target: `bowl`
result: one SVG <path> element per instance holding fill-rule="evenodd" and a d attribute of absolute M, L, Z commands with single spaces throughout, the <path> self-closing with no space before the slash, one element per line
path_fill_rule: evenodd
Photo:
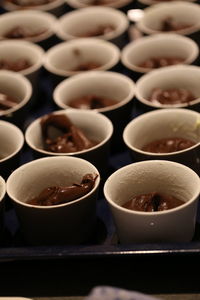
<path fill-rule="evenodd" d="M 19 167 L 20 159 L 20 153 L 23 147 L 24 143 L 24 135 L 22 131 L 16 126 L 13 124 L 9 122 L 0 120 L 0 138 L 1 142 L 0 155 L 0 176 L 4 178 L 5 180 L 12 172 L 12 171 Z"/>
<path fill-rule="evenodd" d="M 199 111 L 200 93 L 199 83 L 200 75 L 200 69 L 198 66 L 184 65 L 178 65 L 176 66 L 170 66 L 152 71 L 140 77 L 136 83 L 136 98 L 146 111 L 159 108 L 188 108 L 194 110 Z M 176 92 L 172 98 L 171 97 L 173 91 Z M 163 99 L 163 92 L 167 92 Z M 178 97 L 176 91 L 178 89 Z M 152 101 L 148 100 L 152 98 Z"/>
<path fill-rule="evenodd" d="M 54 89 L 53 96 L 54 101 L 57 106 L 62 109 L 66 109 L 71 108 L 71 102 L 77 99 L 86 99 L 86 104 L 79 106 L 74 109 L 80 109 L 87 110 L 93 107 L 92 110 L 102 113 L 110 119 L 114 127 L 114 131 L 111 142 L 113 150 L 121 148 L 122 144 L 122 133 L 124 128 L 131 118 L 133 107 L 133 101 L 135 94 L 135 84 L 133 80 L 122 74 L 116 72 L 106 71 L 91 71 L 84 74 L 75 75 L 63 81 Z M 92 99 L 91 103 L 93 103 L 94 98 L 94 106 L 87 105 L 87 98 Z M 105 102 L 106 106 L 100 107 Z"/>
<path fill-rule="evenodd" d="M 36 158 L 47 156 L 63 156 L 63 155 L 79 157 L 88 160 L 98 169 L 102 176 L 106 175 L 108 168 L 108 160 L 110 152 L 110 142 L 113 131 L 113 126 L 110 120 L 105 116 L 99 113 L 96 113 L 92 111 L 87 111 L 67 109 L 48 114 L 41 117 L 32 122 L 27 128 L 25 134 L 25 140 L 29 147 L 33 150 L 34 156 Z M 59 120 L 59 116 L 68 118 L 72 124 L 74 126 L 79 130 L 81 130 L 81 134 L 85 136 L 83 139 L 77 140 L 77 133 L 71 133 L 70 137 L 66 138 L 66 142 L 72 140 L 75 146 L 73 152 L 73 148 L 63 148 L 59 150 L 61 146 L 54 148 L 45 144 L 45 139 L 49 137 L 51 140 L 55 141 L 58 136 L 63 136 L 64 132 L 70 131 L 69 126 L 68 126 L 62 131 L 58 130 L 60 121 Z M 90 145 L 88 149 L 88 146 L 88 139 L 95 142 Z M 47 133 L 44 131 L 47 125 Z M 81 143 L 81 147 L 79 147 L 79 143 Z M 86 138 L 87 142 L 84 142 Z M 59 143 L 55 144 L 59 146 Z"/>
<path fill-rule="evenodd" d="M 7 193 L 13 204 L 20 223 L 21 232 L 29 245 L 55 245 L 72 244 L 70 245 L 80 244 L 91 238 L 95 230 L 96 218 L 96 201 L 98 194 L 98 188 L 100 180 L 100 176 L 98 171 L 92 164 L 85 160 L 75 157 L 47 157 L 32 161 L 23 165 L 14 171 L 9 177 L 7 181 Z M 51 205 L 42 205 L 26 203 L 39 195 L 42 191 L 49 187 L 69 188 L 77 184 L 81 184 L 83 177 L 87 174 L 98 176 L 93 181 L 93 187 L 88 180 L 88 188 L 91 187 L 89 192 L 85 185 L 86 194 L 81 196 L 80 188 L 78 189 L 77 198 L 65 203 L 55 202 L 53 206 L 50 200 Z"/>
<path fill-rule="evenodd" d="M 104 188 L 104 194 L 113 216 L 118 238 L 121 244 L 150 243 L 178 243 L 191 241 L 194 235 L 196 223 L 197 210 L 200 188 L 199 176 L 191 169 L 181 164 L 169 161 L 161 160 L 150 160 L 142 162 L 133 163 L 119 169 L 110 176 L 105 183 Z M 136 210 L 137 205 L 141 196 L 145 197 L 141 201 L 145 206 L 141 206 L 141 210 Z M 132 201 L 133 209 L 129 209 L 127 205 L 128 201 Z M 167 207 L 162 208 L 163 199 L 166 203 Z M 152 209 L 154 201 L 158 203 Z M 149 195 L 150 203 L 146 200 Z M 178 203 L 181 202 L 181 205 L 177 206 Z M 171 207 L 169 204 L 171 200 Z"/>
<path fill-rule="evenodd" d="M 154 159 L 169 160 L 183 164 L 191 168 L 198 174 L 200 174 L 200 115 L 198 112 L 187 109 L 164 109 L 152 111 L 141 115 L 133 119 L 125 128 L 123 134 L 123 139 L 130 153 L 133 162 L 136 161 L 150 160 Z"/>
<path fill-rule="evenodd" d="M 195 64 L 199 56 L 199 49 L 197 44 L 191 39 L 185 36 L 180 35 L 176 34 L 157 34 L 140 38 L 137 42 L 135 41 L 131 42 L 124 47 L 121 52 L 121 63 L 125 66 L 127 71 L 134 80 L 136 80 L 144 74 L 156 68 L 165 67 L 170 65 L 185 64 Z"/>
<path fill-rule="evenodd" d="M 78 38 L 89 37 L 95 37 L 115 43 L 119 48 L 123 47 L 127 40 L 127 31 L 129 24 L 126 14 L 122 12 L 117 9 L 109 7 L 98 7 L 93 7 L 81 8 L 70 12 L 66 14 L 59 18 L 55 28 L 55 32 L 57 36 L 61 40 L 69 40 Z"/>
<path fill-rule="evenodd" d="M 0 70 L 0 92 L 2 96 L 2 99 L 5 99 L 5 95 L 15 101 L 11 101 L 12 105 L 6 105 L 6 109 L 0 110 L 0 119 L 6 121 L 13 123 L 23 129 L 26 114 L 27 114 L 30 108 L 30 104 L 32 95 L 32 86 L 29 80 L 21 74 L 11 71 L 4 70 Z"/>
<path fill-rule="evenodd" d="M 117 68 L 120 60 L 120 52 L 119 48 L 110 42 L 98 39 L 92 38 L 85 38 L 81 39 L 77 39 L 66 42 L 60 43 L 47 51 L 44 58 L 44 66 L 47 71 L 52 75 L 52 80 L 54 84 L 54 87 L 64 79 L 73 75 L 83 72 L 94 70 L 109 70 Z"/>

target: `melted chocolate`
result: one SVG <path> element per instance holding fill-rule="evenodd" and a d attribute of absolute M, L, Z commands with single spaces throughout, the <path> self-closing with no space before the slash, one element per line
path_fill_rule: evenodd
<path fill-rule="evenodd" d="M 91 140 L 86 137 L 82 130 L 76 127 L 69 119 L 65 114 L 61 115 L 49 114 L 51 115 L 44 116 L 41 120 L 41 127 L 45 145 L 45 149 L 52 152 L 61 153 L 68 153 L 80 151 L 90 148 L 96 145 L 98 142 Z M 60 135 L 53 139 L 49 137 L 49 128 L 52 126 L 61 131 Z"/>
<path fill-rule="evenodd" d="M 99 26 L 95 29 L 87 32 L 83 34 L 77 35 L 79 37 L 91 37 L 100 36 L 108 33 L 113 31 L 114 29 L 115 31 L 115 27 L 113 25 L 109 25 L 109 24 L 107 25 L 103 25 Z"/>
<path fill-rule="evenodd" d="M 155 153 L 169 153 L 183 150 L 191 147 L 195 145 L 196 144 L 192 141 L 184 138 L 174 137 L 176 138 L 166 138 L 154 141 L 146 145 L 141 149 L 144 151 Z"/>
<path fill-rule="evenodd" d="M 163 20 L 161 24 L 161 28 L 160 30 L 165 32 L 172 31 L 177 31 L 188 28 L 194 25 L 191 24 L 183 23 L 178 22 L 172 19 L 174 18 L 170 17 L 167 17 L 167 18 Z"/>
<path fill-rule="evenodd" d="M 75 69 L 72 70 L 74 71 L 86 71 L 94 69 L 101 67 L 101 65 L 97 63 L 93 62 L 89 62 L 82 64 L 78 65 Z"/>
<path fill-rule="evenodd" d="M 83 109 L 97 109 L 109 106 L 114 105 L 117 103 L 115 100 L 98 96 L 92 95 L 86 95 L 88 96 L 83 96 L 79 98 L 71 100 L 68 104 L 70 106 L 74 108 Z"/>
<path fill-rule="evenodd" d="M 6 95 L 8 94 L 0 93 L 0 111 L 2 111 L 12 108 L 17 105 L 19 101 L 18 100 L 18 99 L 12 96 Z"/>
<path fill-rule="evenodd" d="M 0 62 L 0 69 L 9 70 L 13 71 L 18 72 L 20 71 L 28 68 L 31 67 L 32 64 L 28 61 L 30 60 L 24 59 L 18 59 L 14 61 L 9 60 L 5 59 L 1 59 Z"/>
<path fill-rule="evenodd" d="M 184 202 L 184 201 L 178 199 L 172 196 L 155 192 L 150 193 L 138 195 L 124 204 L 123 207 L 131 210 L 147 212 L 154 212 L 168 210 L 179 206 L 185 203 Z"/>
<path fill-rule="evenodd" d="M 48 187 L 41 191 L 41 193 L 37 196 L 27 201 L 28 204 L 37 205 L 42 206 L 57 205 L 65 203 L 70 202 L 83 196 L 90 192 L 94 186 L 97 176 L 97 175 L 93 176 L 92 174 L 87 174 L 85 175 L 84 175 L 80 184 L 75 183 L 70 186 L 66 186 L 62 187 L 58 186 L 52 186 Z"/>
<path fill-rule="evenodd" d="M 184 62 L 184 59 L 183 59 L 179 57 L 152 57 L 148 59 L 140 64 L 139 63 L 139 67 L 152 69 L 155 68 L 165 67 L 166 66 L 179 64 Z"/>
<path fill-rule="evenodd" d="M 154 88 L 156 89 L 153 89 L 152 93 L 149 99 L 149 101 L 154 102 L 158 102 L 162 104 L 171 104 L 188 103 L 194 100 L 195 100 L 195 96 L 188 90 L 183 88 L 178 89 L 180 88 L 174 89 L 176 88 L 171 89 L 163 90 L 159 88 Z"/>
<path fill-rule="evenodd" d="M 3 37 L 5 38 L 12 39 L 18 39 L 29 38 L 41 35 L 42 34 L 46 31 L 46 29 L 38 31 L 35 31 L 31 29 L 26 28 L 19 26 L 17 26 L 8 31 L 9 32 L 4 33 Z"/>

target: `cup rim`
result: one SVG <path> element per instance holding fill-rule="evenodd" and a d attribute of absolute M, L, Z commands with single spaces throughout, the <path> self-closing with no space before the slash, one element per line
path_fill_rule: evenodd
<path fill-rule="evenodd" d="M 194 149 L 200 145 L 200 140 L 194 145 L 186 149 L 178 151 L 163 153 L 155 153 L 143 150 L 133 146 L 130 142 L 128 138 L 128 133 L 130 130 L 131 127 L 132 129 L 133 124 L 138 123 L 142 120 L 151 116 L 155 118 L 156 116 L 164 114 L 169 114 L 169 115 L 173 114 L 182 113 L 193 115 L 195 115 L 199 117 L 199 121 L 200 123 L 200 113 L 188 109 L 178 108 L 169 108 L 169 109 L 150 111 L 138 116 L 129 122 L 124 129 L 123 134 L 123 138 L 124 142 L 129 149 L 138 153 L 146 155 L 153 157 L 157 157 L 159 156 L 164 158 L 166 156 L 170 156 L 172 157 L 176 155 L 184 153 L 193 149 Z"/>
<path fill-rule="evenodd" d="M 39 11 L 47 11 L 47 12 L 56 8 L 64 4 L 64 0 L 55 0 L 51 2 L 46 4 L 34 6 L 25 6 L 25 9 L 29 10 L 29 8 L 32 9 Z M 3 8 L 10 12 L 11 11 L 19 10 L 24 8 L 19 5 L 13 3 L 9 1 L 4 1 L 3 6 Z"/>
<path fill-rule="evenodd" d="M 130 87 L 130 90 L 128 95 L 126 98 L 114 105 L 98 109 L 94 109 L 91 111 L 95 111 L 101 113 L 108 112 L 119 108 L 123 106 L 129 102 L 134 98 L 135 94 L 135 83 L 132 79 L 125 75 L 117 72 L 109 71 L 88 71 L 90 72 L 76 74 L 64 80 L 56 86 L 56 87 L 53 92 L 53 97 L 54 101 L 59 107 L 63 109 L 68 109 L 72 107 L 65 105 L 61 102 L 63 101 L 59 101 L 58 96 L 59 91 L 67 85 L 67 84 L 83 78 L 87 78 L 89 80 L 93 78 L 93 76 L 112 76 L 116 77 L 121 78 L 127 81 Z"/>
<path fill-rule="evenodd" d="M 106 7 L 121 8 L 127 5 L 132 2 L 134 1 L 132 0 L 116 0 L 118 1 L 114 1 L 110 3 L 102 5 L 102 6 Z M 94 5 L 88 5 L 79 0 L 65 0 L 67 4 L 71 6 L 73 8 L 77 8 L 75 9 L 91 6 L 96 6 Z"/>
<path fill-rule="evenodd" d="M 9 47 L 9 46 L 14 48 L 15 47 L 23 49 L 26 49 L 28 54 L 30 48 L 31 49 L 35 51 L 35 52 L 38 56 L 37 62 L 32 65 L 29 67 L 20 71 L 16 72 L 25 76 L 29 75 L 35 72 L 40 69 L 43 65 L 43 60 L 45 53 L 44 49 L 40 46 L 29 41 L 21 40 L 5 40 L 0 42 L 0 49 L 5 47 Z"/>
<path fill-rule="evenodd" d="M 30 130 L 38 123 L 39 123 L 43 116 L 49 115 L 49 113 L 42 116 L 33 121 L 27 128 L 25 132 L 25 140 L 29 147 L 34 150 L 42 154 L 43 154 L 54 157 L 55 156 L 65 156 L 63 155 L 70 156 L 74 156 L 89 153 L 101 147 L 107 143 L 110 140 L 113 133 L 113 125 L 111 121 L 105 116 L 102 114 L 91 111 L 71 109 L 67 109 L 65 110 L 54 111 L 53 114 L 64 114 L 68 115 L 68 113 L 73 115 L 73 114 L 77 115 L 76 114 L 81 116 L 81 114 L 87 115 L 90 117 L 89 115 L 93 115 L 97 118 L 101 118 L 106 124 L 104 125 L 109 129 L 109 133 L 105 139 L 96 145 L 88 149 L 82 150 L 83 151 L 61 153 L 57 153 L 38 148 L 33 144 L 30 138 L 29 133 L 30 135 Z"/>
<path fill-rule="evenodd" d="M 143 161 L 129 164 L 119 169 L 109 176 L 104 185 L 103 190 L 106 201 L 113 207 L 123 212 L 125 212 L 130 215 L 136 215 L 144 217 L 147 217 L 159 215 L 166 215 L 175 213 L 185 208 L 190 205 L 190 204 L 196 200 L 200 193 L 200 179 L 196 172 L 193 171 L 193 170 L 186 166 L 182 164 L 171 161 L 163 160 L 146 160 L 148 161 Z M 151 212 L 147 212 L 132 210 L 130 210 L 121 206 L 113 201 L 108 194 L 108 188 L 111 180 L 118 174 L 126 170 L 132 169 L 134 166 L 138 167 L 136 166 L 149 165 L 155 164 L 167 164 L 175 167 L 184 169 L 199 181 L 199 187 L 191 199 L 187 201 L 179 206 L 174 208 L 162 211 Z"/>
<path fill-rule="evenodd" d="M 6 183 L 4 178 L 0 175 L 0 184 L 2 188 L 2 193 L 0 195 L 0 204 L 2 202 L 5 196 L 6 192 Z"/>
<path fill-rule="evenodd" d="M 52 14 L 46 11 L 30 9 L 26 10 L 14 10 L 6 12 L 2 15 L 1 16 L 0 22 L 7 19 L 8 22 L 10 18 L 11 19 L 15 19 L 17 17 L 21 17 L 21 18 L 30 16 L 30 18 L 35 18 L 36 22 L 38 17 L 43 19 L 45 24 L 45 21 L 47 21 L 52 25 L 48 28 L 46 28 L 46 30 L 38 36 L 23 38 L 17 40 L 15 39 L 11 39 L 9 40 L 16 41 L 28 41 L 34 43 L 42 42 L 43 41 L 54 35 L 54 23 L 56 22 L 57 18 Z M 18 25 L 16 21 L 16 26 Z M 8 39 L 5 39 L 6 42 Z M 0 42 L 4 41 L 4 39 L 3 40 Z"/>
<path fill-rule="evenodd" d="M 6 76 L 11 78 L 13 79 L 18 78 L 21 82 L 26 88 L 26 93 L 23 99 L 16 105 L 14 107 L 1 112 L 0 111 L 0 116 L 6 116 L 11 114 L 17 111 L 28 103 L 31 98 L 32 94 L 32 89 L 33 91 L 32 85 L 28 79 L 23 75 L 19 73 L 7 70 L 0 70 L 0 77 L 2 76 Z"/>
<path fill-rule="evenodd" d="M 144 82 L 149 79 L 160 74 L 173 72 L 177 72 L 181 70 L 188 72 L 186 71 L 191 70 L 195 70 L 200 72 L 200 70 L 199 66 L 189 65 L 179 64 L 181 65 L 172 66 L 168 66 L 163 68 L 159 68 L 151 71 L 143 75 L 138 79 L 136 83 L 135 94 L 136 99 L 142 103 L 150 107 L 157 108 L 188 108 L 200 102 L 200 97 L 196 98 L 188 103 L 167 104 L 155 103 L 149 101 L 143 97 L 140 93 L 140 85 L 145 83 Z"/>
<path fill-rule="evenodd" d="M 77 17 L 77 16 L 87 14 L 91 14 L 91 15 L 95 13 L 106 12 L 110 13 L 112 15 L 118 16 L 121 21 L 119 26 L 114 30 L 98 37 L 100 39 L 108 40 L 108 41 L 113 39 L 116 38 L 122 34 L 128 29 L 129 23 L 128 19 L 125 13 L 115 8 L 106 6 L 107 7 L 101 6 L 88 6 L 90 7 L 85 7 L 70 11 L 70 12 L 66 13 L 59 18 L 58 18 L 54 28 L 55 29 L 55 33 L 60 39 L 65 40 L 77 39 L 79 37 L 70 34 L 65 31 L 62 27 L 63 23 L 66 19 Z"/>
<path fill-rule="evenodd" d="M 7 121 L 1 120 L 0 121 L 0 125 L 4 125 L 8 128 L 16 132 L 16 136 L 17 134 L 20 140 L 19 139 L 19 143 L 17 149 L 9 155 L 5 157 L 2 159 L 0 159 L 0 164 L 8 160 L 17 154 L 22 148 L 24 144 L 25 138 L 24 140 L 24 135 L 21 129 L 19 128 L 15 125 Z"/>
<path fill-rule="evenodd" d="M 138 21 L 136 25 L 138 28 L 138 29 L 147 34 L 154 34 L 161 33 L 161 31 L 150 28 L 146 26 L 145 21 L 147 15 L 150 14 L 158 9 L 163 9 L 163 12 L 166 8 L 170 7 L 174 9 L 172 10 L 175 10 L 174 5 L 175 7 L 179 6 L 179 11 L 181 6 L 185 6 L 189 8 L 188 9 L 192 8 L 195 9 L 200 10 L 200 8 L 198 4 L 188 1 L 173 1 L 171 2 L 167 2 L 157 3 L 145 8 L 143 18 L 142 18 Z M 194 25 L 184 29 L 177 30 L 176 33 L 184 35 L 188 35 L 200 30 L 200 22 L 199 20 L 198 24 L 194 24 Z"/>
<path fill-rule="evenodd" d="M 151 5 L 158 4 L 159 2 L 160 1 L 152 0 L 138 0 L 138 2 L 142 3 L 142 4 L 150 6 Z M 182 1 L 190 2 L 194 2 L 197 0 L 184 0 Z M 168 1 L 166 0 L 165 0 L 166 2 Z"/>
<path fill-rule="evenodd" d="M 69 47 L 73 46 L 77 47 L 83 45 L 89 47 L 89 44 L 93 44 L 94 46 L 103 45 L 109 49 L 113 52 L 113 55 L 111 60 L 105 64 L 96 69 L 100 70 L 104 70 L 109 69 L 116 65 L 120 60 L 120 52 L 119 48 L 115 45 L 108 41 L 94 38 L 82 38 L 80 39 L 76 39 L 62 42 L 52 47 L 48 50 L 46 52 L 44 56 L 43 66 L 50 72 L 53 74 L 66 77 L 76 75 L 76 74 L 89 72 L 91 71 L 82 71 L 64 70 L 57 68 L 52 65 L 50 60 L 51 60 L 52 55 L 58 55 L 60 51 Z"/>
<path fill-rule="evenodd" d="M 28 207 L 31 208 L 44 210 L 51 209 L 59 209 L 62 207 L 70 206 L 84 200 L 86 198 L 92 194 L 98 189 L 100 182 L 100 174 L 96 167 L 91 163 L 81 158 L 70 156 L 55 156 L 53 157 L 48 157 L 36 159 L 22 165 L 12 172 L 8 178 L 6 182 L 6 187 L 8 196 L 12 199 L 15 203 L 28 208 Z M 22 170 L 26 170 L 27 166 L 29 169 L 32 165 L 36 165 L 44 161 L 48 161 L 55 160 L 61 160 L 65 161 L 70 160 L 74 160 L 74 164 L 77 161 L 82 162 L 89 165 L 93 167 L 94 171 L 92 172 L 98 175 L 96 179 L 95 184 L 91 191 L 85 195 L 69 202 L 63 203 L 61 204 L 44 206 L 28 204 L 28 203 L 18 200 L 13 194 L 10 190 L 10 182 L 11 182 L 13 178 L 18 172 Z"/>
<path fill-rule="evenodd" d="M 156 69 L 141 67 L 140 67 L 130 62 L 127 56 L 132 52 L 139 47 L 144 46 L 144 47 L 148 45 L 149 43 L 153 45 L 154 42 L 161 41 L 169 40 L 169 43 L 175 41 L 179 40 L 179 42 L 182 42 L 186 44 L 191 45 L 191 51 L 190 55 L 180 64 L 190 64 L 198 57 L 199 53 L 199 48 L 196 42 L 190 38 L 186 36 L 181 35 L 174 33 L 159 33 L 155 35 L 145 36 L 144 36 L 136 42 L 134 41 L 131 42 L 124 47 L 121 52 L 121 61 L 124 66 L 133 71 L 139 72 L 142 73 L 146 73 Z M 172 43 L 170 46 L 173 47 Z"/>

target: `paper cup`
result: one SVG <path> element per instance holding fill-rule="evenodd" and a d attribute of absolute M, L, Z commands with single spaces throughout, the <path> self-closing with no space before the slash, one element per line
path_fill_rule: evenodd
<path fill-rule="evenodd" d="M 4 208 L 5 204 L 4 201 L 5 203 L 6 188 L 6 184 L 4 179 L 0 176 L 0 235 L 1 233 L 0 240 L 4 239 L 3 238 L 4 224 Z"/>
<path fill-rule="evenodd" d="M 66 0 L 66 3 L 71 7 L 74 9 L 84 8 L 84 7 L 100 5 L 101 6 L 112 7 L 118 9 L 122 9 L 126 8 L 129 4 L 132 4 L 133 0 L 108 0 L 103 1 L 87 0 L 82 1 L 80 0 Z"/>
<path fill-rule="evenodd" d="M 49 244 L 53 245 L 66 244 L 79 244 L 89 239 L 94 232 L 96 219 L 96 201 L 98 193 L 98 188 L 100 180 L 100 176 L 97 169 L 90 163 L 83 159 L 67 156 L 69 157 L 49 157 L 36 160 L 25 164 L 13 172 L 9 177 L 7 181 L 7 192 L 14 205 L 20 224 L 20 228 L 27 242 L 33 245 L 45 245 Z M 36 196 L 44 189 L 51 186 L 70 186 L 74 183 L 80 183 L 84 175 L 89 173 L 99 175 L 96 179 L 95 184 L 91 191 L 84 196 L 70 202 L 58 205 L 44 206 L 32 205 L 27 203 L 28 199 Z"/>
<path fill-rule="evenodd" d="M 45 150 L 44 143 L 44 138 L 42 134 L 41 124 L 40 124 L 42 117 L 39 118 L 30 124 L 26 130 L 25 135 L 26 142 L 33 151 L 36 157 L 53 156 L 63 156 L 63 155 L 79 157 L 87 160 L 94 164 L 101 174 L 105 174 L 108 169 L 108 161 L 110 149 L 110 141 L 112 136 L 113 130 L 113 126 L 110 120 L 102 114 L 96 113 L 92 111 L 73 110 L 67 109 L 69 110 L 65 110 L 54 112 L 54 114 L 59 115 L 66 115 L 76 127 L 82 130 L 86 136 L 90 139 L 98 142 L 95 146 L 81 151 L 69 153 L 57 153 Z M 49 135 L 53 135 L 53 129 L 49 128 Z"/>
<path fill-rule="evenodd" d="M 126 127 L 123 133 L 123 139 L 130 152 L 133 161 L 151 160 L 154 159 L 169 160 L 184 164 L 194 170 L 195 172 L 200 174 L 200 114 L 194 111 L 185 109 L 165 109 L 163 110 L 158 110 L 146 113 L 132 120 Z M 144 146 L 150 143 L 161 139 L 170 138 L 174 138 L 177 137 L 189 140 L 196 144 L 184 150 L 167 153 L 154 153 L 143 150 Z"/>
<path fill-rule="evenodd" d="M 108 178 L 104 186 L 104 194 L 113 215 L 119 240 L 121 244 L 144 243 L 183 242 L 187 242 L 191 241 L 194 235 L 198 201 L 200 189 L 200 184 L 199 176 L 192 170 L 184 165 L 173 162 L 162 160 L 148 161 L 130 164 L 118 170 Z M 175 208 L 167 210 L 151 212 L 137 211 L 130 210 L 122 207 L 129 200 L 138 195 L 151 193 L 153 192 L 170 195 L 185 202 L 185 203 Z"/>

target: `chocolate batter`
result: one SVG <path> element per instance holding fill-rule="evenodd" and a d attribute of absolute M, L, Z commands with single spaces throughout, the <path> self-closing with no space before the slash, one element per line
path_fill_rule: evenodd
<path fill-rule="evenodd" d="M 117 104 L 117 101 L 116 101 L 112 99 L 102 97 L 93 95 L 87 95 L 79 98 L 73 99 L 68 103 L 68 105 L 74 108 L 83 109 L 97 109 L 113 105 Z"/>
<path fill-rule="evenodd" d="M 57 205 L 69 202 L 79 198 L 85 195 L 91 191 L 94 186 L 96 179 L 98 175 L 89 174 L 85 174 L 87 175 L 84 175 L 80 184 L 75 183 L 70 186 L 63 186 L 65 187 L 57 186 L 51 186 L 42 190 L 40 194 L 37 196 L 27 201 L 28 204 L 44 206 L 55 205 Z"/>
<path fill-rule="evenodd" d="M 58 114 L 60 115 L 53 114 L 45 116 L 41 119 L 41 124 L 42 132 L 44 140 L 44 145 L 45 149 L 52 152 L 61 153 L 68 153 L 80 151 L 90 148 L 96 145 L 98 142 L 91 140 L 86 137 L 83 131 L 75 126 L 66 115 Z M 49 136 L 49 127 L 53 127 L 60 130 L 60 135 L 53 139 Z"/>
<path fill-rule="evenodd" d="M 188 90 L 183 88 L 175 88 L 164 90 L 163 90 L 159 88 L 154 88 L 149 98 L 149 101 L 154 102 L 158 102 L 162 104 L 171 104 L 188 103 L 194 100 L 195 100 L 195 96 Z"/>
<path fill-rule="evenodd" d="M 13 28 L 5 33 L 4 33 L 3 37 L 5 38 L 12 39 L 22 39 L 29 38 L 41 35 L 42 34 L 47 30 L 45 29 L 37 31 L 32 30 L 34 29 L 29 29 L 21 26 L 17 26 Z"/>
<path fill-rule="evenodd" d="M 28 68 L 32 65 L 28 59 L 25 59 L 21 58 L 23 59 L 18 59 L 14 61 L 13 61 L 6 59 L 1 59 L 0 62 L 0 69 L 9 70 L 17 72 L 21 71 Z"/>
<path fill-rule="evenodd" d="M 184 202 L 184 201 L 178 199 L 172 196 L 155 192 L 150 193 L 138 195 L 124 204 L 123 207 L 131 210 L 147 212 L 154 212 L 168 210 L 179 206 L 185 203 Z"/>
<path fill-rule="evenodd" d="M 177 31 L 188 28 L 192 26 L 193 26 L 193 24 L 181 23 L 174 20 L 173 19 L 172 17 L 167 17 L 167 18 L 163 20 L 161 24 L 161 28 L 160 30 L 165 32 L 166 30 L 166 32 L 171 31 Z"/>
<path fill-rule="evenodd" d="M 101 67 L 101 65 L 97 63 L 90 61 L 92 62 L 88 62 L 83 64 L 78 65 L 75 69 L 72 70 L 74 71 L 86 71 L 95 69 Z"/>
<path fill-rule="evenodd" d="M 0 111 L 2 111 L 12 108 L 16 105 L 17 105 L 19 101 L 18 100 L 18 99 L 12 96 L 10 96 L 6 94 L 0 92 Z"/>
<path fill-rule="evenodd" d="M 144 151 L 155 153 L 169 153 L 183 150 L 191 147 L 196 144 L 196 143 L 190 140 L 183 138 L 176 137 L 172 138 L 165 138 L 151 142 L 144 146 L 142 149 Z"/>
<path fill-rule="evenodd" d="M 79 37 L 91 37 L 100 36 L 108 33 L 113 31 L 114 29 L 115 31 L 115 27 L 113 25 L 109 25 L 109 24 L 107 25 L 99 25 L 97 28 L 87 32 L 83 33 L 85 34 L 76 35 Z"/>
<path fill-rule="evenodd" d="M 184 62 L 185 59 L 178 57 L 152 57 L 148 59 L 140 64 L 139 63 L 139 67 L 152 69 L 155 68 L 165 67 L 166 66 L 179 64 Z"/>

